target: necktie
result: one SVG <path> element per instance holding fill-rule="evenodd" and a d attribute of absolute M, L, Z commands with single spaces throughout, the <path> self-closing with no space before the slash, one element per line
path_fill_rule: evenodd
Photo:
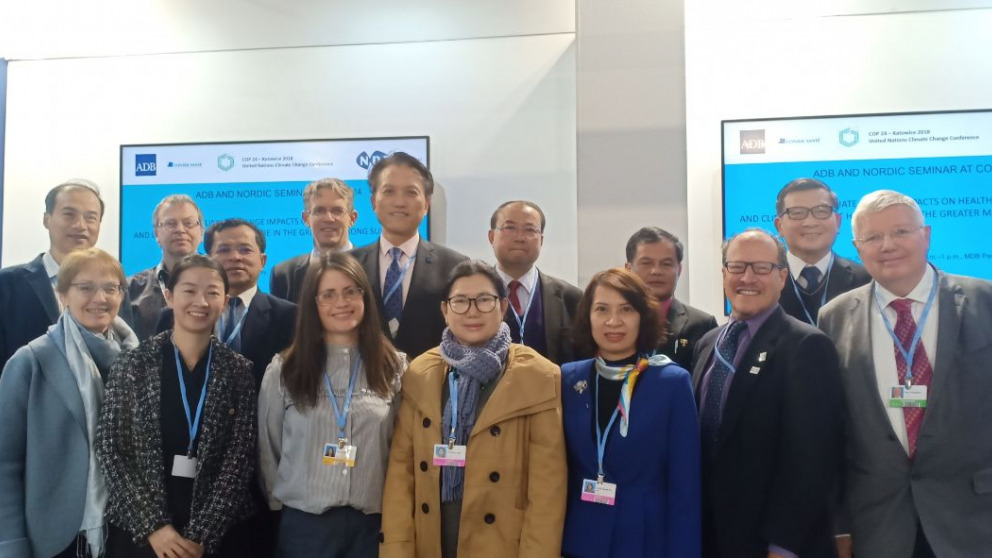
<path fill-rule="evenodd" d="M 391 334 L 395 336 L 399 323 L 403 307 L 403 297 L 401 281 L 401 273 L 399 262 L 403 254 L 402 250 L 398 247 L 394 247 L 389 250 L 392 261 L 386 273 L 383 289 L 383 296 L 389 296 L 383 301 L 385 317 L 390 329 Z"/>
<path fill-rule="evenodd" d="M 917 330 L 917 325 L 912 315 L 911 308 L 912 301 L 908 299 L 896 299 L 889 304 L 897 313 L 897 319 L 894 331 L 901 344 L 908 351 Z M 930 385 L 932 376 L 932 368 L 923 343 L 921 339 L 913 356 L 912 371 L 912 385 Z M 909 456 L 912 460 L 915 456 L 918 434 L 923 419 L 925 408 L 915 407 L 903 408 L 909 448 Z M 894 347 L 899 383 L 904 384 L 907 371 L 907 363 L 898 348 Z"/>
<path fill-rule="evenodd" d="M 725 334 L 716 349 L 722 359 L 714 357 L 714 363 L 709 373 L 709 377 L 706 396 L 702 406 L 702 413 L 700 423 L 704 451 L 712 455 L 716 450 L 718 430 L 721 422 L 723 392 L 727 382 L 735 371 L 725 363 L 732 363 L 736 354 L 739 344 L 740 336 L 746 328 L 746 321 L 734 321 L 729 325 Z"/>
<path fill-rule="evenodd" d="M 234 339 L 230 339 L 238 323 L 241 316 L 240 309 L 242 305 L 242 300 L 238 297 L 232 297 L 228 304 L 228 308 L 224 320 L 224 327 L 222 333 L 222 341 L 227 343 L 230 348 L 236 352 L 240 352 L 240 332 Z"/>
<path fill-rule="evenodd" d="M 518 290 L 521 286 L 520 282 L 516 280 L 511 280 L 508 285 L 509 293 L 508 299 L 511 305 L 518 316 L 522 316 L 523 311 L 521 303 L 518 296 Z"/>
<path fill-rule="evenodd" d="M 806 284 L 805 289 L 808 291 L 815 291 L 819 285 L 822 275 L 819 269 L 814 266 L 806 266 L 801 271 L 800 276 L 805 280 Z"/>

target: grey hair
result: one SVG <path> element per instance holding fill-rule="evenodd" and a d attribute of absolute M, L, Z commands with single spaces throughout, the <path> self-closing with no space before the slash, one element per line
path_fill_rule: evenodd
<path fill-rule="evenodd" d="M 877 213 L 889 207 L 896 205 L 904 205 L 910 208 L 916 216 L 918 223 L 922 226 L 924 223 L 924 217 L 916 201 L 911 197 L 893 190 L 877 190 L 862 197 L 857 206 L 852 216 L 851 223 L 854 238 L 858 239 L 858 223 L 861 217 L 868 214 Z"/>
<path fill-rule="evenodd" d="M 743 235 L 756 233 L 764 235 L 771 239 L 775 244 L 777 252 L 777 264 L 782 268 L 788 268 L 787 250 L 786 245 L 776 236 L 764 229 L 756 227 L 750 227 L 732 236 L 723 243 L 722 248 L 722 261 L 725 265 L 727 261 L 727 253 L 730 245 L 734 240 Z"/>
<path fill-rule="evenodd" d="M 203 212 L 196 203 L 190 196 L 183 194 L 171 194 L 162 199 L 155 207 L 153 213 L 153 226 L 157 227 L 159 223 L 158 218 L 159 214 L 166 206 L 171 205 L 189 204 L 197 211 L 200 224 L 205 226 Z"/>

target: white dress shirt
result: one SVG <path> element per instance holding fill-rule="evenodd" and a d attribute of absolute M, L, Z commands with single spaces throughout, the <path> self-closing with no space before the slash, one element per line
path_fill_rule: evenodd
<path fill-rule="evenodd" d="M 521 284 L 517 291 L 517 297 L 521 308 L 526 312 L 530 298 L 536 288 L 539 275 L 537 268 L 532 266 L 525 274 L 515 280 Z M 509 284 L 514 278 L 510 276 L 497 266 L 497 272 L 507 288 L 508 296 L 513 293 L 509 289 Z"/>
<path fill-rule="evenodd" d="M 43 265 L 50 281 L 60 313 L 64 309 L 62 302 L 57 291 L 57 277 L 60 266 L 54 259 L 50 251 L 44 253 L 42 260 Z"/>
<path fill-rule="evenodd" d="M 806 279 L 800 275 L 804 268 L 811 265 L 790 252 L 787 252 L 787 259 L 791 276 L 795 282 L 799 284 L 803 289 L 807 288 Z M 831 261 L 832 251 L 826 255 L 813 265 L 821 272 L 821 278 L 826 277 Z"/>
<path fill-rule="evenodd" d="M 385 299 L 386 293 L 384 288 L 386 275 L 393 260 L 390 251 L 395 245 L 390 242 L 383 236 L 380 237 L 379 272 L 380 291 Z M 401 271 L 402 271 L 408 260 L 415 255 L 418 247 L 420 238 L 418 232 L 414 236 L 398 246 L 403 253 L 398 264 Z M 412 277 L 416 264 L 416 260 L 410 263 L 402 280 L 402 298 L 404 307 L 407 300 Z"/>

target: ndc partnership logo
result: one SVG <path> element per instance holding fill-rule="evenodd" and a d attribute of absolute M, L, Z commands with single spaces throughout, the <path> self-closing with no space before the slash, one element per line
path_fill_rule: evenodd
<path fill-rule="evenodd" d="M 859 142 L 859 133 L 857 130 L 850 128 L 845 128 L 839 132 L 838 140 L 840 144 L 846 147 L 851 147 L 855 145 Z"/>
<path fill-rule="evenodd" d="M 135 176 L 156 176 L 157 169 L 156 154 L 135 154 Z"/>
<path fill-rule="evenodd" d="M 230 171 L 235 165 L 235 159 L 228 154 L 224 154 L 219 156 L 217 162 L 218 168 L 223 171 Z"/>
<path fill-rule="evenodd" d="M 387 154 L 377 150 L 372 153 L 371 155 L 364 151 L 357 156 L 356 160 L 356 164 L 360 167 L 366 170 L 370 170 L 376 163 L 387 156 Z"/>
<path fill-rule="evenodd" d="M 740 154 L 765 154 L 765 129 L 758 130 L 740 130 Z"/>

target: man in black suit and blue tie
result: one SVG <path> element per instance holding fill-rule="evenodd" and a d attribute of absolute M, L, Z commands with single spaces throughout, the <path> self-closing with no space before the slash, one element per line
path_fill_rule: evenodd
<path fill-rule="evenodd" d="M 789 276 L 783 288 L 780 303 L 788 314 L 802 321 L 815 325 L 820 308 L 835 297 L 869 282 L 870 277 L 863 267 L 834 253 L 832 248 L 839 230 L 841 215 L 837 212 L 839 203 L 837 195 L 824 182 L 809 178 L 800 178 L 789 182 L 777 195 L 775 227 L 788 247 Z"/>
<path fill-rule="evenodd" d="M 362 265 L 372 284 L 376 302 L 379 306 L 383 329 L 398 349 L 406 353 L 411 360 L 439 344 L 445 324 L 440 308 L 448 276 L 453 268 L 467 257 L 455 251 L 420 238 L 418 229 L 429 209 L 434 187 L 433 177 L 425 164 L 405 152 L 396 152 L 376 162 L 369 174 L 373 208 L 382 227 L 380 240 L 351 252 Z"/>

